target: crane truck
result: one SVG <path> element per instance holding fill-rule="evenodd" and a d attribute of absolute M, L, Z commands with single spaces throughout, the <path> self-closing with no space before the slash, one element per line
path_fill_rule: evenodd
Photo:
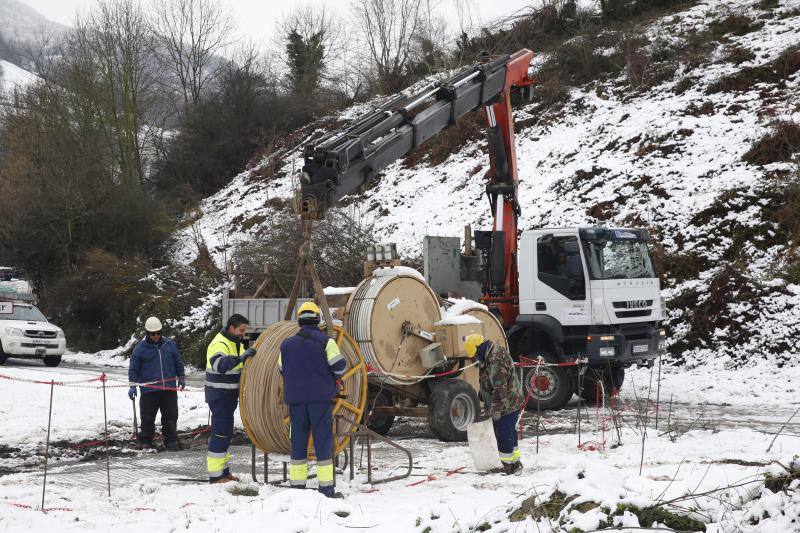
<path fill-rule="evenodd" d="M 588 369 L 579 380 L 579 366 L 522 366 L 522 383 L 530 405 L 554 410 L 565 405 L 575 392 L 591 402 L 599 391 L 621 387 L 625 368 L 633 364 L 651 365 L 665 347 L 665 332 L 661 327 L 665 309 L 647 243 L 652 238 L 646 229 L 596 226 L 561 228 L 541 228 L 519 232 L 518 223 L 521 211 L 511 98 L 530 99 L 534 82 L 528 71 L 534 53 L 524 48 L 511 55 L 489 57 L 443 81 L 429 85 L 411 94 L 399 94 L 341 129 L 326 134 L 306 145 L 301 180 L 301 215 L 308 220 L 320 219 L 339 200 L 362 189 L 381 171 L 469 113 L 482 110 L 485 114 L 490 165 L 485 177 L 487 198 L 493 215 L 493 228 L 475 232 L 479 276 L 482 284 L 482 300 L 502 323 L 513 359 L 565 363 L 587 360 Z"/>

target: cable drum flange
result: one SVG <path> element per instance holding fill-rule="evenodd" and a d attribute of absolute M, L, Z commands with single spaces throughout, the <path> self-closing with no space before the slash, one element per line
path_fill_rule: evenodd
<path fill-rule="evenodd" d="M 400 386 L 417 383 L 420 378 L 404 377 L 399 375 L 418 376 L 428 373 L 419 356 L 419 351 L 430 343 L 424 339 L 403 333 L 403 327 L 405 323 L 420 331 L 433 332 L 434 324 L 441 320 L 441 313 L 435 293 L 419 278 L 409 275 L 378 275 L 365 279 L 352 294 L 345 309 L 344 324 L 357 343 L 366 362 L 380 373 L 375 379 L 383 383 Z"/>
<path fill-rule="evenodd" d="M 257 352 L 256 356 L 248 360 L 241 378 L 239 397 L 241 418 L 249 438 L 256 447 L 265 452 L 287 454 L 291 452 L 288 409 L 283 402 L 283 380 L 278 370 L 278 360 L 281 342 L 299 332 L 299 327 L 295 321 L 282 321 L 269 326 L 259 337 L 253 345 Z M 333 415 L 339 431 L 346 431 L 360 422 L 366 404 L 367 388 L 367 376 L 366 365 L 356 342 L 340 326 L 334 326 L 333 337 L 347 363 L 344 379 L 346 398 L 333 399 Z M 340 453 L 347 446 L 349 439 L 343 436 L 335 438 L 335 454 Z M 309 441 L 309 450 L 313 452 L 313 447 Z"/>

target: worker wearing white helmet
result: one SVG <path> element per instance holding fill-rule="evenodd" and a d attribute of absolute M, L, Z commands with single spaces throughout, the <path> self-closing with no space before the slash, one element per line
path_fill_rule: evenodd
<path fill-rule="evenodd" d="M 133 384 L 138 384 L 142 394 L 140 400 L 140 413 L 141 425 L 138 437 L 140 446 L 147 448 L 153 447 L 153 438 L 155 430 L 155 416 L 161 411 L 162 433 L 165 447 L 171 451 L 178 450 L 180 446 L 177 434 L 178 406 L 177 390 L 182 390 L 185 386 L 185 374 L 184 367 L 178 347 L 171 339 L 162 335 L 163 323 L 156 317 L 149 317 L 145 322 L 145 337 L 135 347 L 129 362 L 129 381 Z M 129 389 L 129 396 L 133 402 L 137 394 L 137 385 L 132 385 Z"/>

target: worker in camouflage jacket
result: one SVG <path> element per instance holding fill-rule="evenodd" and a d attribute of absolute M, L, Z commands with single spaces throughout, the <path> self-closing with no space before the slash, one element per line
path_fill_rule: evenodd
<path fill-rule="evenodd" d="M 498 446 L 501 463 L 506 474 L 512 474 L 522 469 L 516 426 L 524 398 L 519 380 L 516 374 L 513 361 L 505 348 L 496 345 L 478 334 L 470 334 L 465 340 L 465 349 L 469 357 L 477 357 L 479 362 L 480 380 L 480 395 L 486 411 L 491 415 Z"/>

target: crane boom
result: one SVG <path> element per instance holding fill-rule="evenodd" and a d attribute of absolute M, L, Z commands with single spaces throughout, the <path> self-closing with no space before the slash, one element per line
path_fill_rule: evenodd
<path fill-rule="evenodd" d="M 484 107 L 487 120 L 487 131 L 490 160 L 486 190 L 494 216 L 493 232 L 483 232 L 480 244 L 476 233 L 476 246 L 486 252 L 488 266 L 484 287 L 484 301 L 498 308 L 505 322 L 512 325 L 518 311 L 518 286 L 516 261 L 517 239 L 517 219 L 521 211 L 517 198 L 518 180 L 511 109 L 511 91 L 517 88 L 526 88 L 532 84 L 527 71 L 534 52 L 523 48 L 513 54 L 490 58 L 461 71 L 445 81 L 429 85 L 412 95 L 398 95 L 380 107 L 361 116 L 346 127 L 329 133 L 305 146 L 301 181 L 302 213 L 305 219 L 318 219 L 342 197 L 356 192 L 381 170 L 456 122 L 466 114 Z"/>

